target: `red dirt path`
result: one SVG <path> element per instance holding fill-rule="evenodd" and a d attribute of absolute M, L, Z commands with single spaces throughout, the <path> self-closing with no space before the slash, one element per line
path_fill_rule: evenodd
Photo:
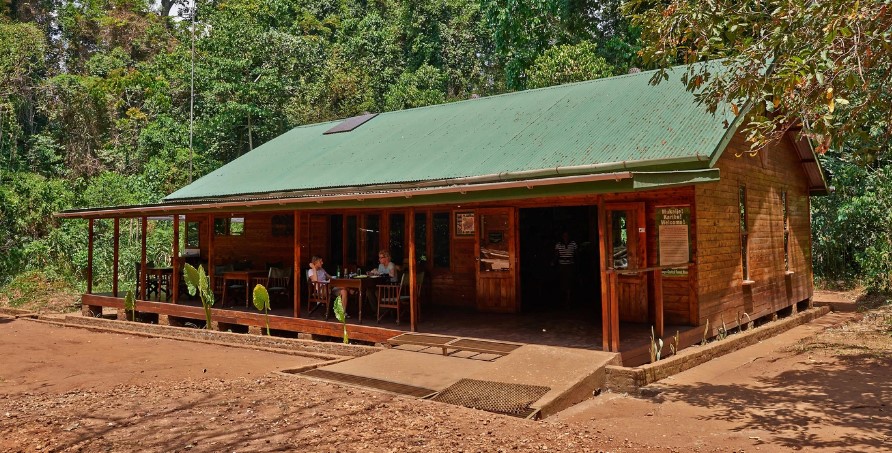
<path fill-rule="evenodd" d="M 646 398 L 606 393 L 540 423 L 272 373 L 276 370 L 312 363 L 315 359 L 237 348 L 58 327 L 32 321 L 0 319 L 0 451 L 404 451 L 430 452 L 487 451 L 887 451 L 892 442 L 892 336 L 892 309 L 888 306 L 860 318 L 853 314 L 829 316 L 775 338 L 715 360 L 652 386 Z"/>

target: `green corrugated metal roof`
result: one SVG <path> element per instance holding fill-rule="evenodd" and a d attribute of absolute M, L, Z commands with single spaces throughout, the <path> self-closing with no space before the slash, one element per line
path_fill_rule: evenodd
<path fill-rule="evenodd" d="M 647 72 L 381 114 L 351 132 L 322 135 L 340 121 L 297 127 L 169 195 L 166 200 L 190 199 L 266 193 L 290 192 L 314 189 L 409 183 L 583 166 L 585 172 L 611 171 L 620 168 L 669 169 L 704 168 L 719 147 L 734 117 L 706 113 L 678 79 L 684 69 L 679 67 L 668 80 L 654 86 L 648 84 L 653 72 Z"/>

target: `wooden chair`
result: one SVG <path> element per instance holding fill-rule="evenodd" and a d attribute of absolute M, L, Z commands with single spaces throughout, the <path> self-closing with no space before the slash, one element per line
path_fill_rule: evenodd
<path fill-rule="evenodd" d="M 315 282 L 310 280 L 308 283 L 308 318 L 317 309 L 324 304 L 325 310 L 324 318 L 327 320 L 329 316 L 331 301 L 331 290 L 330 283 L 326 282 Z"/>
<path fill-rule="evenodd" d="M 273 267 L 269 269 L 269 272 L 265 286 L 272 300 L 274 295 L 285 296 L 286 300 L 290 300 L 291 288 L 291 268 L 282 269 Z"/>
<path fill-rule="evenodd" d="M 151 299 L 151 294 L 158 294 L 159 288 L 159 283 L 155 277 L 147 275 L 146 278 L 146 291 L 145 293 L 146 299 Z M 139 299 L 142 282 L 141 276 L 142 266 L 140 262 L 135 263 L 135 297 Z M 151 263 L 147 263 L 146 266 L 151 267 Z"/>
<path fill-rule="evenodd" d="M 399 326 L 401 315 L 400 308 L 404 303 L 401 297 L 403 285 L 402 281 L 397 284 L 385 284 L 377 286 L 378 305 L 377 310 L 377 322 L 379 323 L 382 318 L 381 309 L 385 309 L 392 308 L 396 310 L 396 322 Z M 406 280 L 406 276 L 404 273 L 402 280 Z"/>
<path fill-rule="evenodd" d="M 425 271 L 417 273 L 415 291 L 418 299 L 418 303 L 416 307 L 416 314 L 419 320 L 420 319 L 421 311 L 421 297 L 425 276 Z M 411 304 L 410 294 L 404 294 L 400 296 L 401 302 L 407 305 Z M 403 281 L 404 291 L 409 292 L 409 277 L 404 274 Z"/>

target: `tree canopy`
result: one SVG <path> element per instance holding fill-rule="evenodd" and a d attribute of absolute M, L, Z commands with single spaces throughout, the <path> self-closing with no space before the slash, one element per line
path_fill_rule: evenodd
<path fill-rule="evenodd" d="M 748 108 L 749 120 L 747 126 L 754 151 L 791 129 L 802 129 L 816 144 L 820 153 L 834 147 L 865 155 L 869 159 L 888 152 L 892 135 L 892 7 L 888 0 L 830 0 L 826 1 L 790 0 L 741 1 L 737 0 L 672 1 L 632 0 L 625 6 L 642 32 L 643 47 L 641 53 L 643 62 L 664 68 L 676 64 L 721 59 L 728 70 L 718 75 L 707 66 L 689 70 L 685 82 L 707 107 L 714 110 L 724 101 L 734 109 Z"/>

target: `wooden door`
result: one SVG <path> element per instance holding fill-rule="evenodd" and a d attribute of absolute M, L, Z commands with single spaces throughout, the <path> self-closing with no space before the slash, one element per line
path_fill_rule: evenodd
<path fill-rule="evenodd" d="M 645 216 L 643 203 L 606 204 L 607 220 L 607 266 L 616 270 L 633 270 L 647 267 L 646 250 Z M 620 321 L 648 323 L 647 275 L 644 271 L 643 272 L 618 273 L 617 280 L 618 317 Z"/>
<path fill-rule="evenodd" d="M 516 312 L 518 308 L 516 283 L 517 267 L 515 225 L 515 208 L 510 208 L 478 209 L 476 242 L 477 262 L 477 285 L 476 298 L 478 311 L 490 312 Z"/>

